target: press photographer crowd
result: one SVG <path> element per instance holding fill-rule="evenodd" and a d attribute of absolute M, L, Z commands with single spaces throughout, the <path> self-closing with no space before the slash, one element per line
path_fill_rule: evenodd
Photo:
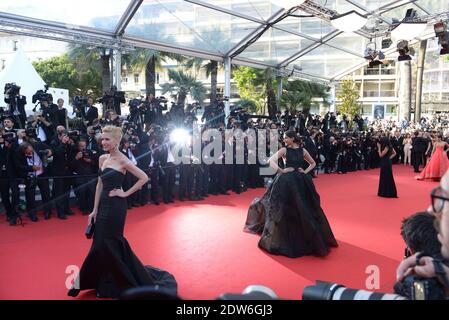
<path fill-rule="evenodd" d="M 74 214 L 70 208 L 70 195 L 75 194 L 80 211 L 85 216 L 93 210 L 96 181 L 99 172 L 98 159 L 104 152 L 101 147 L 101 132 L 105 125 L 121 126 L 124 134 L 119 150 L 148 175 L 150 181 L 127 199 L 128 208 L 178 201 L 198 201 L 213 195 L 245 192 L 249 188 L 259 188 L 270 182 L 270 177 L 260 175 L 259 169 L 267 164 L 258 158 L 256 164 L 248 161 L 250 154 L 248 128 L 268 135 L 271 129 L 279 132 L 278 148 L 282 145 L 283 132 L 294 129 L 302 140 L 302 144 L 318 165 L 310 174 L 315 178 L 320 174 L 346 174 L 353 171 L 379 168 L 378 144 L 391 146 L 397 153 L 392 162 L 397 165 L 409 165 L 411 172 L 419 172 L 431 156 L 434 144 L 443 141 L 449 142 L 449 113 L 440 113 L 424 117 L 417 123 L 384 119 L 370 121 L 358 115 L 351 119 L 337 112 L 329 112 L 321 116 L 300 111 L 277 113 L 271 116 L 252 115 L 245 109 L 232 107 L 229 117 L 225 115 L 225 99 L 221 98 L 204 107 L 197 103 L 185 106 L 173 103 L 169 109 L 167 99 L 150 94 L 145 98 L 128 100 L 129 114 L 121 116 L 125 95 L 114 86 L 98 100 L 93 97 L 74 97 L 70 112 L 65 106 L 66 101 L 59 99 L 54 103 L 52 95 L 41 89 L 31 99 L 35 107 L 31 113 L 24 110 L 28 99 L 20 94 L 20 86 L 8 83 L 4 90 L 6 107 L 0 109 L 0 178 L 1 200 L 9 225 L 23 224 L 22 215 L 34 222 L 38 221 L 38 213 L 43 212 L 44 219 L 51 219 L 54 210 L 60 220 Z M 448 207 L 443 204 L 447 199 L 440 188 L 432 191 L 432 213 L 417 213 L 403 222 L 402 233 L 407 246 L 407 256 L 398 268 L 398 283 L 395 287 L 396 294 L 409 299 L 443 299 L 448 296 L 449 223 L 440 222 L 449 217 Z M 219 163 L 206 164 L 194 157 L 192 147 L 187 137 L 196 124 L 202 131 L 213 128 L 218 129 L 222 136 L 223 145 Z M 398 298 L 395 296 L 369 293 L 323 282 L 304 290 L 303 299 L 341 299 L 365 296 L 370 299 Z M 190 149 L 190 154 L 182 154 L 189 160 L 176 165 L 171 146 L 184 140 Z M 243 152 L 235 142 L 239 139 L 243 141 L 244 164 L 228 164 L 227 157 L 235 158 L 237 153 Z M 127 174 L 123 187 L 125 191 L 135 183 L 133 175 Z M 233 141 L 226 140 L 225 130 L 234 130 Z M 232 143 L 232 156 L 225 152 L 225 143 Z M 449 188 L 449 178 L 446 174 L 440 182 Z M 200 142 L 203 148 L 214 141 L 204 140 Z M 102 103 L 102 110 L 97 110 L 96 103 Z M 41 201 L 36 200 L 38 188 Z"/>

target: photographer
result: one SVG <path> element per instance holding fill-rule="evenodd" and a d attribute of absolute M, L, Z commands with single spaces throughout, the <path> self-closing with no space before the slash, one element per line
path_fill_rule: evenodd
<path fill-rule="evenodd" d="M 90 126 L 88 127 L 87 128 L 87 149 L 93 151 L 99 152 L 101 148 L 97 142 L 97 135 L 101 133 L 101 128 L 97 126 Z"/>
<path fill-rule="evenodd" d="M 431 191 L 431 196 L 432 202 L 427 211 L 427 212 L 435 217 L 435 226 L 438 233 L 438 239 L 441 244 L 441 254 L 444 260 L 431 257 L 426 253 L 418 252 L 403 260 L 397 270 L 397 278 L 398 282 L 403 282 L 408 276 L 413 275 L 426 279 L 436 278 L 440 284 L 444 287 L 446 293 L 446 297 L 449 296 L 449 269 L 448 265 L 449 255 L 449 173 L 446 171 L 440 182 L 440 186 Z"/>
<path fill-rule="evenodd" d="M 81 115 L 85 126 L 91 126 L 93 125 L 95 120 L 97 120 L 99 116 L 98 111 L 98 109 L 93 105 L 94 101 L 93 97 L 89 96 L 88 98 L 87 96 L 87 101 L 85 106 L 81 108 Z"/>
<path fill-rule="evenodd" d="M 143 131 L 144 127 L 144 123 L 145 125 L 147 123 L 144 121 L 149 121 L 148 118 L 149 117 L 151 112 L 149 107 L 149 103 L 146 102 L 139 99 L 133 99 L 129 101 L 129 109 L 130 113 L 127 119 L 128 122 L 132 123 L 136 127 Z"/>
<path fill-rule="evenodd" d="M 25 189 L 26 205 L 29 217 L 34 222 L 38 222 L 37 213 L 37 209 L 35 201 L 35 197 L 36 187 L 39 187 L 42 200 L 42 204 L 45 214 L 45 219 L 49 219 L 51 216 L 51 203 L 49 183 L 48 179 L 44 178 L 47 174 L 47 158 L 51 156 L 52 152 L 48 146 L 40 141 L 33 144 L 25 142 L 20 145 L 15 161 L 16 171 L 19 178 L 23 178 L 25 182 Z"/>
<path fill-rule="evenodd" d="M 114 84 L 109 91 L 105 92 L 105 93 L 101 99 L 99 99 L 99 102 L 103 104 L 103 110 L 104 110 L 103 114 L 110 110 L 114 110 L 117 115 L 121 115 L 121 103 L 125 103 L 126 102 L 125 97 L 125 92 L 121 91 L 117 91 L 117 88 Z"/>
<path fill-rule="evenodd" d="M 17 144 L 14 132 L 1 132 L 0 135 L 0 194 L 2 203 L 6 211 L 7 218 L 11 226 L 16 225 L 17 217 L 17 206 L 19 202 L 19 192 L 17 180 L 16 181 L 17 176 L 14 163 L 14 158 L 17 151 Z"/>
<path fill-rule="evenodd" d="M 144 171 L 150 179 L 150 174 L 149 169 L 151 158 L 150 153 L 149 138 L 149 134 L 144 132 L 140 131 L 137 134 L 137 139 L 133 138 L 136 144 L 135 150 L 133 151 L 136 157 L 137 161 L 137 167 Z M 147 205 L 149 198 L 149 184 L 147 181 L 137 193 L 136 191 L 137 203 L 141 206 Z"/>
<path fill-rule="evenodd" d="M 161 129 L 157 129 L 149 136 L 150 158 L 150 182 L 151 190 L 150 192 L 151 202 L 156 205 L 160 205 L 159 198 L 159 182 L 161 177 L 166 171 L 162 172 L 161 168 L 161 164 L 163 160 L 163 155 L 161 147 L 161 144 L 163 140 Z"/>
<path fill-rule="evenodd" d="M 71 175 L 71 172 L 69 166 L 72 151 L 72 146 L 74 143 L 67 134 L 68 133 L 64 131 L 57 136 L 51 143 L 51 147 L 53 152 L 53 161 L 51 173 L 55 178 L 53 181 L 53 196 L 57 213 L 59 219 L 67 219 L 66 215 L 70 215 L 71 213 L 69 206 L 69 197 L 71 182 L 70 178 L 66 177 Z M 64 177 L 66 178 L 57 178 L 59 177 Z"/>
<path fill-rule="evenodd" d="M 324 139 L 323 148 L 323 154 L 325 158 L 324 167 L 324 171 L 327 175 L 328 174 L 334 171 L 338 150 L 338 143 L 334 136 L 325 135 L 326 138 Z"/>
<path fill-rule="evenodd" d="M 103 119 L 100 121 L 102 126 L 112 125 L 113 126 L 117 126 L 117 127 L 121 125 L 120 123 L 120 119 L 114 110 L 107 110 Z"/>
<path fill-rule="evenodd" d="M 135 157 L 134 153 L 136 150 L 136 143 L 132 136 L 127 136 L 127 133 L 122 140 L 120 146 L 120 152 L 126 156 L 134 165 L 137 165 L 136 155 Z M 124 179 L 123 184 L 123 189 L 125 192 L 128 190 L 136 183 L 137 179 L 135 176 L 127 172 Z M 136 192 L 127 197 L 127 201 L 128 209 L 130 209 L 133 207 L 137 207 L 141 205 L 138 202 L 138 193 Z"/>
<path fill-rule="evenodd" d="M 35 113 L 33 120 L 28 123 L 26 131 L 27 132 L 27 136 L 31 137 L 35 137 L 44 143 L 50 143 L 54 135 L 54 127 L 50 121 L 44 116 L 41 111 Z"/>
<path fill-rule="evenodd" d="M 74 180 L 77 192 L 79 208 L 83 215 L 86 215 L 93 211 L 96 180 L 94 177 L 82 177 L 91 175 L 90 176 L 96 173 L 95 168 L 95 156 L 93 152 L 87 149 L 87 144 L 86 140 L 80 139 L 77 143 L 77 151 L 70 163 L 70 166 L 75 176 Z"/>
<path fill-rule="evenodd" d="M 6 83 L 4 89 L 4 100 L 9 106 L 9 116 L 14 118 L 15 120 L 16 129 L 21 129 L 25 128 L 25 125 L 27 117 L 25 109 L 25 105 L 27 104 L 25 96 L 20 95 L 20 91 L 21 87 L 16 85 L 15 83 Z"/>

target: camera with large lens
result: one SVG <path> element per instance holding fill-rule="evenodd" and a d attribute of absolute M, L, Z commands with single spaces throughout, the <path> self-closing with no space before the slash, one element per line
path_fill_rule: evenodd
<path fill-rule="evenodd" d="M 20 92 L 21 87 L 15 84 L 17 83 L 6 83 L 4 87 L 4 95 L 13 96 L 17 96 L 21 93 Z"/>
<path fill-rule="evenodd" d="M 145 101 L 141 99 L 131 99 L 128 104 L 129 105 L 129 109 L 131 114 L 135 114 L 138 112 L 142 113 L 142 114 L 146 112 L 148 108 L 148 103 Z"/>
<path fill-rule="evenodd" d="M 168 108 L 168 101 L 164 96 L 160 96 L 156 98 L 155 97 L 154 103 L 162 110 L 167 110 Z"/>
<path fill-rule="evenodd" d="M 71 114 L 76 114 L 79 118 L 81 115 L 81 111 L 83 106 L 87 105 L 88 98 L 84 96 L 75 96 L 73 99 L 73 113 Z"/>
<path fill-rule="evenodd" d="M 93 126 L 92 129 L 96 135 L 102 133 L 102 130 L 101 125 L 98 124 L 98 125 Z"/>
<path fill-rule="evenodd" d="M 37 139 L 37 136 L 36 129 L 32 127 L 29 127 L 25 129 L 25 134 L 27 138 L 33 139 Z"/>
<path fill-rule="evenodd" d="M 93 155 L 93 152 L 90 150 L 86 149 L 82 151 L 82 158 L 87 159 L 91 159 Z"/>
<path fill-rule="evenodd" d="M 10 144 L 14 143 L 16 140 L 16 134 L 13 132 L 7 132 L 2 134 L 2 139 L 3 137 L 4 141 Z"/>
<path fill-rule="evenodd" d="M 52 95 L 49 93 L 47 93 L 48 87 L 47 85 L 45 90 L 38 90 L 32 97 L 32 103 L 41 102 L 41 103 L 44 101 L 49 101 L 53 99 Z"/>
<path fill-rule="evenodd" d="M 98 99 L 98 102 L 103 104 L 106 108 L 107 109 L 114 109 L 114 104 L 117 102 L 125 102 L 125 92 L 123 91 L 116 91 L 111 89 L 110 91 L 105 92 L 105 93 L 102 98 Z"/>
<path fill-rule="evenodd" d="M 77 141 L 80 137 L 80 132 L 77 130 L 67 131 L 67 136 L 73 141 Z"/>
<path fill-rule="evenodd" d="M 352 289 L 339 284 L 321 281 L 316 281 L 316 285 L 312 286 L 308 286 L 304 288 L 302 298 L 304 300 L 406 300 L 407 298 L 403 296 L 396 294 L 392 294 L 373 292 L 364 290 Z"/>
<path fill-rule="evenodd" d="M 394 289 L 395 293 L 405 297 L 410 300 L 445 300 L 446 298 L 444 286 L 439 282 L 437 278 L 423 278 L 418 276 L 414 274 L 411 274 L 402 281 L 395 284 Z"/>
<path fill-rule="evenodd" d="M 138 130 L 138 126 L 132 122 L 128 121 L 124 121 L 122 125 L 123 125 L 123 128 L 124 132 L 130 135 L 133 135 Z"/>
<path fill-rule="evenodd" d="M 38 153 L 42 160 L 42 163 L 43 167 L 47 167 L 50 161 L 50 149 L 45 149 L 43 150 L 39 150 Z"/>

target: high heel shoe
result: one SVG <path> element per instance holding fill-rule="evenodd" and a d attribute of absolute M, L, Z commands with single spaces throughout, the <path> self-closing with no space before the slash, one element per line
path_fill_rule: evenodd
<path fill-rule="evenodd" d="M 68 291 L 68 296 L 75 297 L 77 297 L 80 291 L 80 289 L 77 289 L 73 288 Z"/>

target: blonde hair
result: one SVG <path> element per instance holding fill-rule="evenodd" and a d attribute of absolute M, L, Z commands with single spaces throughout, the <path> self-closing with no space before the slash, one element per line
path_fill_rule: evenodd
<path fill-rule="evenodd" d="M 106 126 L 102 129 L 102 133 L 106 133 L 111 135 L 112 137 L 118 141 L 121 141 L 123 134 L 122 129 L 119 127 L 118 127 L 110 125 Z"/>

